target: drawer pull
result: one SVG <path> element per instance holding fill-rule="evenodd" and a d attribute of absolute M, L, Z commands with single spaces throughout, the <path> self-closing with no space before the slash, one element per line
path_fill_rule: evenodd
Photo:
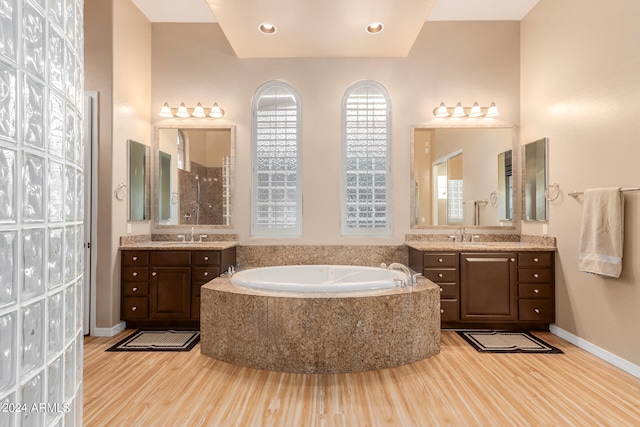
<path fill-rule="evenodd" d="M 132 311 L 136 311 L 137 310 L 137 306 L 133 306 L 131 309 Z"/>
<path fill-rule="evenodd" d="M 534 312 L 539 314 L 540 312 L 540 311 L 537 307 L 536 309 L 535 307 Z"/>
<path fill-rule="evenodd" d="M 441 286 L 440 288 L 440 292 L 443 292 L 443 288 Z"/>
<path fill-rule="evenodd" d="M 536 295 L 537 294 L 540 292 L 538 289 L 534 289 L 533 291 Z"/>
<path fill-rule="evenodd" d="M 440 310 L 442 314 L 443 313 L 446 311 L 443 309 Z"/>
<path fill-rule="evenodd" d="M 156 276 L 158 274 L 155 272 L 156 271 L 152 272 L 152 276 Z"/>
<path fill-rule="evenodd" d="M 537 279 L 538 277 L 539 279 L 539 274 L 538 273 L 534 273 L 533 276 L 533 277 Z"/>
<path fill-rule="evenodd" d="M 444 259 L 440 258 L 439 257 L 438 262 L 442 263 L 444 261 L 442 260 Z"/>
<path fill-rule="evenodd" d="M 132 288 L 133 293 L 134 292 L 137 292 L 138 288 L 136 287 Z"/>
<path fill-rule="evenodd" d="M 207 261 L 209 260 L 209 257 L 208 256 L 204 256 L 204 260 Z"/>
<path fill-rule="evenodd" d="M 208 272 L 204 272 L 204 275 L 205 277 L 208 276 L 209 273 Z"/>
<path fill-rule="evenodd" d="M 133 277 L 136 277 L 138 274 L 135 270 L 132 274 Z"/>
<path fill-rule="evenodd" d="M 438 273 L 438 277 L 441 278 L 443 277 L 443 274 L 442 273 Z"/>
<path fill-rule="evenodd" d="M 137 261 L 138 259 L 138 257 L 137 256 L 133 256 L 132 259 L 133 261 Z"/>
<path fill-rule="evenodd" d="M 533 261 L 537 263 L 538 261 L 539 263 L 539 258 L 535 257 L 537 258 L 534 258 Z"/>
<path fill-rule="evenodd" d="M 515 262 L 515 258 L 510 258 L 511 263 L 512 262 Z"/>

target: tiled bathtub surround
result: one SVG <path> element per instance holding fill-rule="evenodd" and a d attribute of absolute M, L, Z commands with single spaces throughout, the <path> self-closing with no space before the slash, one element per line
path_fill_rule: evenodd
<path fill-rule="evenodd" d="M 83 0 L 5 0 L 1 2 L 0 25 L 0 401 L 0 426 L 82 425 L 82 362 L 83 348 L 82 321 L 84 217 L 83 72 Z M 33 405 L 42 405 L 47 404 L 47 410 L 32 411 Z"/>
<path fill-rule="evenodd" d="M 334 294 L 312 293 L 259 292 L 234 286 L 227 277 L 221 277 L 203 286 L 201 290 L 201 352 L 208 356 L 231 363 L 254 368 L 285 372 L 308 373 L 342 373 L 380 369 L 410 363 L 440 353 L 440 288 L 422 277 L 413 288 L 400 288 L 374 293 L 338 293 Z"/>
<path fill-rule="evenodd" d="M 281 265 L 316 265 L 320 264 L 335 265 L 347 265 L 378 266 L 382 263 L 388 264 L 398 262 L 406 265 L 408 261 L 407 254 L 407 248 L 403 245 L 264 245 L 252 245 L 246 246 L 240 245 L 237 250 L 237 262 L 240 267 L 259 267 Z"/>

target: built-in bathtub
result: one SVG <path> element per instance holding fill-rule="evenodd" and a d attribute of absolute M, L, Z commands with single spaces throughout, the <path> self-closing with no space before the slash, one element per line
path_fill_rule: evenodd
<path fill-rule="evenodd" d="M 335 266 L 295 266 L 288 269 L 276 270 L 272 268 L 247 270 L 213 280 L 201 288 L 201 353 L 226 362 L 254 368 L 286 372 L 309 373 L 331 373 L 354 372 L 393 367 L 417 361 L 438 353 L 440 348 L 440 288 L 421 276 L 413 286 L 399 287 L 397 279 L 404 277 L 404 273 L 377 268 L 359 268 Z M 323 283 L 322 289 L 308 280 L 316 273 Z M 340 288 L 345 283 L 351 287 L 355 284 L 363 288 L 359 290 Z M 291 290 L 265 289 L 275 284 Z M 380 277 L 369 277 L 367 281 L 361 279 L 376 272 Z M 283 273 L 288 280 L 275 280 Z M 303 290 L 301 285 L 321 290 Z M 379 287 L 385 281 L 386 289 Z"/>
<path fill-rule="evenodd" d="M 234 274 L 231 279 L 232 284 L 246 288 L 270 291 L 295 292 L 351 292 L 385 290 L 400 286 L 407 281 L 406 274 L 400 271 L 373 267 L 334 265 L 304 265 L 300 266 L 282 266 L 266 267 L 244 270 Z"/>

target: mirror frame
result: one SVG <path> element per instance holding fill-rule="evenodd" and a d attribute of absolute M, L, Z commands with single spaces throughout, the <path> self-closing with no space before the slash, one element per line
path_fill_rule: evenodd
<path fill-rule="evenodd" d="M 410 130 L 410 177 L 409 181 L 410 189 L 410 198 L 409 223 L 411 230 L 435 230 L 458 229 L 462 226 L 456 225 L 414 225 L 413 218 L 416 203 L 415 196 L 415 184 L 413 179 L 415 151 L 415 129 L 505 129 L 511 129 L 512 145 L 512 152 L 515 157 L 517 150 L 517 126 L 509 123 L 496 123 L 484 124 L 476 122 L 467 124 L 457 123 L 459 124 L 439 122 L 441 123 L 428 123 L 417 125 L 411 125 Z M 480 230 L 517 230 L 520 217 L 520 204 L 521 195 L 519 190 L 520 186 L 519 183 L 514 182 L 513 189 L 513 204 L 514 210 L 510 225 L 495 225 L 491 226 L 473 225 L 465 225 L 466 228 Z M 520 178 L 520 171 L 514 171 L 513 177 Z M 518 162 L 514 159 L 513 164 L 516 168 L 520 167 Z"/>
<path fill-rule="evenodd" d="M 542 137 L 522 145 L 521 150 L 521 174 L 522 214 L 522 219 L 524 222 L 537 223 L 544 223 L 549 221 L 549 201 L 547 193 L 549 188 L 549 137 Z M 532 144 L 537 144 L 542 143 L 544 150 L 543 158 L 544 162 L 544 186 L 541 188 L 536 187 L 536 201 L 540 195 L 544 200 L 544 207 L 545 211 L 543 219 L 537 219 L 537 215 L 535 219 L 529 219 L 526 214 L 527 190 L 526 148 Z"/>
<path fill-rule="evenodd" d="M 235 195 L 236 155 L 235 151 L 236 141 L 236 127 L 233 125 L 200 125 L 164 124 L 154 125 L 153 155 L 152 170 L 152 179 L 151 183 L 153 200 L 152 207 L 152 230 L 186 229 L 190 230 L 193 226 L 195 230 L 211 229 L 233 229 L 235 217 Z M 159 162 L 160 158 L 159 139 L 159 132 L 164 129 L 206 130 L 226 129 L 230 131 L 230 147 L 231 167 L 229 180 L 231 188 L 230 193 L 230 204 L 229 211 L 230 215 L 229 224 L 159 224 Z"/>
<path fill-rule="evenodd" d="M 150 213 L 151 181 L 151 172 L 150 168 L 151 160 L 150 146 L 131 139 L 127 139 L 127 184 L 128 188 L 127 193 L 127 222 L 145 222 L 150 221 L 151 217 Z M 132 218 L 133 201 L 134 187 L 132 184 L 131 167 L 132 169 L 132 161 L 131 157 L 133 144 L 137 145 L 144 150 L 144 174 L 142 178 L 143 183 L 142 218 Z"/>

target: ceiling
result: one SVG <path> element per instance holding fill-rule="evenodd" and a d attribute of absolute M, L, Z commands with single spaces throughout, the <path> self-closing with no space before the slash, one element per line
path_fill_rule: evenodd
<path fill-rule="evenodd" d="M 329 0 L 304 2 L 288 0 L 131 0 L 151 22 L 218 23 L 238 58 L 291 57 L 406 57 L 425 21 L 521 20 L 539 0 Z M 366 26 L 375 20 L 384 23 L 383 31 L 371 35 L 365 31 Z M 258 26 L 265 22 L 273 23 L 278 30 L 273 34 L 265 35 L 258 30 Z"/>

